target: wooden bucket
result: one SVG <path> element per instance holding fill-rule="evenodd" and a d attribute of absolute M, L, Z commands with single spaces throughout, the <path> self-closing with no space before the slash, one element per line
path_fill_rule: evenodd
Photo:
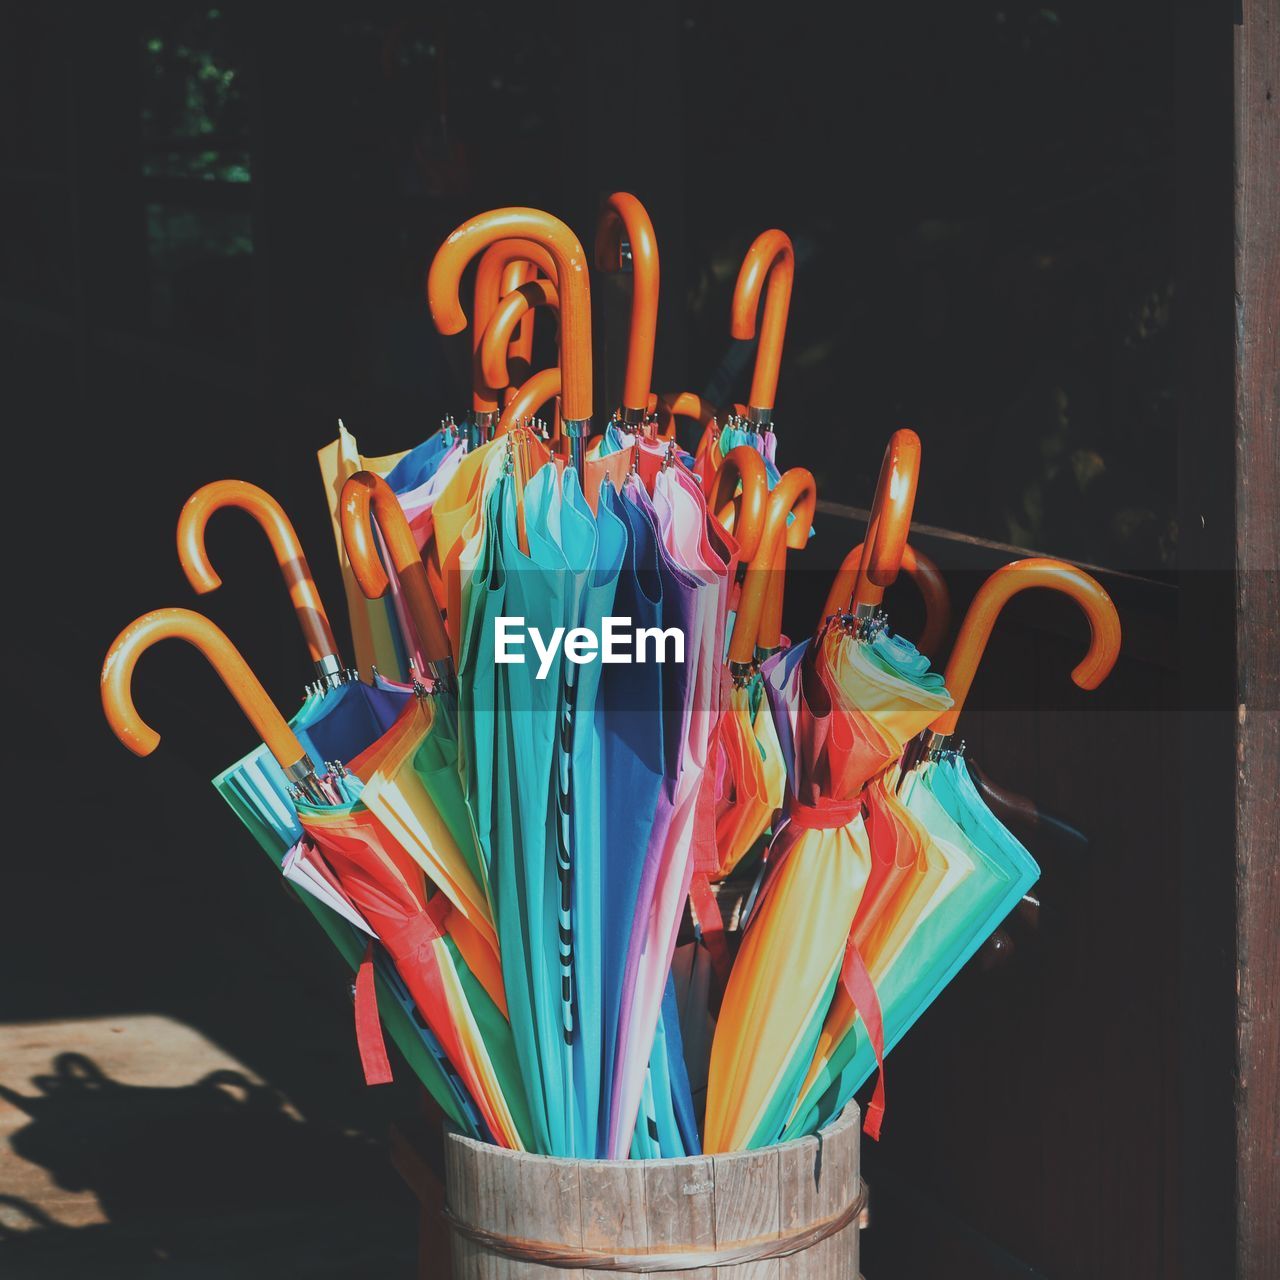
<path fill-rule="evenodd" d="M 445 1138 L 446 1216 L 451 1231 L 454 1280 L 594 1280 L 598 1277 L 650 1275 L 708 1280 L 856 1280 L 866 1196 L 859 1172 L 859 1111 L 852 1104 L 823 1134 L 757 1151 L 673 1160 L 635 1161 L 580 1161 L 516 1154 L 450 1132 Z"/>

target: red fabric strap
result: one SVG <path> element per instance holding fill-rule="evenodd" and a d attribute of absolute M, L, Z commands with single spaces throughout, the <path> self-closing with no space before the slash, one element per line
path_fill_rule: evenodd
<path fill-rule="evenodd" d="M 708 876 L 704 870 L 695 870 L 690 885 L 690 901 L 695 921 L 699 927 L 702 942 L 706 947 L 711 964 L 714 983 L 713 1005 L 718 1006 L 727 985 L 731 964 L 724 928 L 723 919 L 716 896 L 712 891 Z"/>
<path fill-rule="evenodd" d="M 380 923 L 378 933 L 381 940 L 394 957 L 410 955 L 442 938 L 442 923 L 450 905 L 444 895 L 438 894 L 425 909 L 417 911 L 393 927 L 389 921 Z M 444 910 L 435 905 L 442 900 L 444 904 Z"/>
<path fill-rule="evenodd" d="M 878 1078 L 872 1098 L 867 1107 L 863 1131 L 874 1140 L 878 1140 L 885 1109 L 884 1041 L 882 1012 L 876 991 L 862 957 L 851 935 L 847 941 L 840 977 L 845 990 L 867 1028 L 878 1066 Z"/>
<path fill-rule="evenodd" d="M 861 814 L 862 800 L 860 795 L 846 800 L 840 800 L 824 798 L 816 805 L 804 805 L 793 795 L 787 813 L 792 824 L 801 829 L 827 830 L 838 829 L 848 825 Z"/>
<path fill-rule="evenodd" d="M 357 1044 L 366 1084 L 370 1086 L 391 1083 L 393 1076 L 382 1033 L 378 1010 L 373 959 L 373 943 L 370 939 L 357 970 L 354 993 L 355 1024 Z"/>

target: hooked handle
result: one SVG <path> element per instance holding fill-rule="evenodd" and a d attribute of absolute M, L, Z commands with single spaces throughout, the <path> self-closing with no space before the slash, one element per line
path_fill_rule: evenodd
<path fill-rule="evenodd" d="M 900 567 L 912 580 L 920 592 L 925 606 L 925 625 L 916 643 L 917 650 L 927 656 L 937 656 L 950 628 L 951 618 L 951 603 L 949 591 L 940 569 L 932 559 L 907 543 L 903 548 Z M 860 542 L 845 557 L 829 591 L 822 615 L 824 619 L 844 611 L 852 597 L 865 544 Z"/>
<path fill-rule="evenodd" d="M 660 285 L 660 272 L 656 237 L 651 220 L 643 205 L 635 196 L 625 192 L 616 192 L 609 197 L 600 213 L 595 244 L 595 261 L 597 269 L 604 272 L 618 271 L 621 266 L 621 250 L 624 239 L 629 244 L 632 263 L 632 299 L 627 356 L 621 406 L 638 421 L 647 412 L 654 358 Z"/>
<path fill-rule="evenodd" d="M 529 419 L 536 417 L 544 406 L 561 394 L 561 369 L 555 366 L 538 371 L 525 381 L 502 411 L 496 434 L 501 435 Z"/>
<path fill-rule="evenodd" d="M 731 450 L 725 457 L 711 485 L 711 496 L 707 509 L 719 515 L 727 507 L 733 512 L 732 533 L 738 543 L 740 561 L 749 562 L 755 554 L 764 530 L 769 493 L 766 469 L 761 455 L 749 445 L 740 445 Z M 739 481 L 742 490 L 736 510 L 731 507 Z"/>
<path fill-rule="evenodd" d="M 792 468 L 784 474 L 769 496 L 763 533 L 743 583 L 729 653 L 730 662 L 743 667 L 752 661 L 758 642 L 769 639 L 769 647 L 776 645 L 778 636 L 762 636 L 762 620 L 771 585 L 788 546 L 797 549 L 806 545 L 816 506 L 816 483 L 811 472 L 803 468 Z"/>
<path fill-rule="evenodd" d="M 390 585 L 373 537 L 373 523 L 377 525 L 402 586 L 409 611 L 423 646 L 423 655 L 430 663 L 450 661 L 452 654 L 444 622 L 430 588 L 427 570 L 404 512 L 387 482 L 370 471 L 358 471 L 348 478 L 341 492 L 341 525 L 346 552 L 359 585 L 367 598 L 380 598 Z"/>
<path fill-rule="evenodd" d="M 883 459 L 852 602 L 852 606 L 876 606 L 881 603 L 885 589 L 896 580 L 910 528 L 920 469 L 921 445 L 918 435 L 910 429 L 899 429 L 891 437 Z"/>
<path fill-rule="evenodd" d="M 1050 558 L 1032 557 L 1007 564 L 991 575 L 977 592 L 965 616 L 946 667 L 945 681 L 954 701 L 952 707 L 936 719 L 930 727 L 935 735 L 952 735 L 999 614 L 1014 595 L 1033 588 L 1045 588 L 1066 594 L 1080 606 L 1090 625 L 1090 645 L 1085 656 L 1072 671 L 1072 680 L 1082 689 L 1091 690 L 1099 686 L 1111 671 L 1120 653 L 1121 627 L 1117 610 L 1107 592 L 1091 575 L 1072 565 Z"/>
<path fill-rule="evenodd" d="M 514 335 L 518 326 L 538 307 L 547 307 L 559 311 L 559 295 L 554 284 L 547 280 L 537 280 L 522 284 L 502 298 L 492 315 L 482 338 L 480 356 L 481 366 L 485 380 L 492 387 L 506 387 L 510 382 L 509 356 L 514 353 Z"/>
<path fill-rule="evenodd" d="M 209 558 L 205 541 L 207 524 L 213 512 L 225 507 L 237 507 L 252 516 L 266 533 L 285 582 L 312 659 L 320 668 L 339 668 L 337 643 L 294 527 L 276 499 L 256 485 L 237 480 L 223 480 L 204 485 L 189 498 L 182 508 L 177 529 L 178 558 L 189 582 L 197 593 L 208 594 L 223 584 Z"/>
<path fill-rule="evenodd" d="M 535 313 L 529 310 L 522 318 L 511 340 L 507 354 L 508 363 L 515 362 L 516 372 L 512 374 L 508 368 L 507 386 L 503 395 L 508 398 L 515 390 L 510 384 L 515 378 L 522 382 L 529 374 L 533 349 Z M 499 294 L 503 298 L 522 285 L 539 278 L 537 267 L 526 261 L 519 261 L 509 264 L 503 275 Z"/>
<path fill-rule="evenodd" d="M 132 698 L 132 679 L 138 660 L 146 650 L 165 639 L 182 639 L 199 650 L 213 667 L 275 759 L 290 777 L 298 781 L 313 770 L 307 753 L 237 648 L 210 619 L 194 611 L 178 608 L 163 608 L 147 613 L 127 626 L 111 645 L 101 671 L 101 696 L 105 714 L 112 731 L 129 750 L 142 757 L 153 753 L 161 737 L 140 715 Z"/>
<path fill-rule="evenodd" d="M 551 255 L 543 245 L 530 239 L 514 237 L 493 242 L 480 257 L 474 280 L 472 331 L 473 381 L 473 410 L 477 413 L 493 413 L 499 408 L 500 387 L 488 383 L 483 372 L 480 355 L 482 340 L 498 302 L 509 290 L 503 288 L 503 279 L 515 264 L 526 264 L 541 270 L 554 281 L 556 277 L 556 267 Z M 529 331 L 528 342 L 531 349 L 533 334 Z M 531 352 L 523 352 L 526 360 Z"/>
<path fill-rule="evenodd" d="M 772 229 L 761 233 L 747 251 L 736 282 L 731 308 L 731 334 L 735 339 L 748 340 L 755 336 L 761 293 L 764 292 L 764 311 L 746 415 L 765 424 L 772 419 L 795 271 L 794 249 L 790 239 L 782 230 Z"/>
<path fill-rule="evenodd" d="M 588 422 L 592 414 L 592 372 L 590 294 L 587 257 L 576 237 L 563 222 L 542 211 L 521 207 L 508 207 L 479 215 L 458 227 L 438 250 L 428 271 L 427 290 L 430 309 L 438 330 L 445 335 L 461 332 L 467 323 L 458 292 L 462 274 L 468 262 L 498 240 L 514 238 L 529 239 L 545 247 L 555 264 L 554 277 L 561 296 L 561 333 L 560 360 L 564 418 L 580 432 L 578 424 Z"/>

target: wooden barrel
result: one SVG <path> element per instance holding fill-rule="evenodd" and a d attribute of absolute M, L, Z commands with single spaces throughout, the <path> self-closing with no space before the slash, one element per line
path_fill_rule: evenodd
<path fill-rule="evenodd" d="M 445 1142 L 446 1193 L 455 1280 L 594 1280 L 598 1277 L 650 1275 L 709 1280 L 857 1280 L 860 1231 L 867 1196 L 859 1174 L 859 1112 L 853 1104 L 821 1135 L 751 1152 L 673 1160 L 633 1161 L 581 1161 L 516 1154 L 449 1132 Z"/>

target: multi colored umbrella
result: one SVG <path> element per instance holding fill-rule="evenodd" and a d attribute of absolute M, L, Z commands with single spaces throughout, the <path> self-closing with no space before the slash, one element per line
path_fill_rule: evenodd
<path fill-rule="evenodd" d="M 439 734 L 431 735 L 438 717 L 425 698 L 409 699 L 390 727 L 369 712 L 369 700 L 387 695 L 350 680 L 321 690 L 294 721 L 305 720 L 308 738 L 322 744 L 324 761 L 346 760 L 353 782 L 317 803 L 295 800 L 298 821 L 318 841 L 330 861 L 342 864 L 337 878 L 394 953 L 391 934 L 405 923 L 427 918 L 437 935 L 429 966 L 414 960 L 399 966 L 414 995 L 417 971 L 442 972 L 455 986 L 448 1016 L 427 1017 L 453 1062 L 458 1062 L 458 1040 L 450 1034 L 458 1019 L 471 1028 L 483 1024 L 496 1054 L 510 1037 L 501 1022 L 505 1012 L 492 920 L 482 888 L 410 762 L 425 739 L 432 738 L 430 752 L 440 752 Z M 179 527 L 180 554 L 189 577 L 206 590 L 217 584 L 204 547 L 207 518 L 220 506 L 237 505 L 254 514 L 269 532 L 320 671 L 342 670 L 333 650 L 332 635 L 294 532 L 277 504 L 262 491 L 239 482 L 222 482 L 199 491 L 186 505 Z M 442 679 L 438 664 L 448 659 L 448 645 L 408 523 L 387 483 L 369 476 L 379 495 L 383 529 L 418 624 L 409 648 L 429 653 L 418 669 Z M 501 1101 L 508 1092 L 516 1097 L 513 1120 L 503 1100 L 485 1118 L 494 1132 L 512 1135 L 524 1110 L 517 1089 L 507 1080 L 486 1090 Z M 353 558 L 375 556 L 369 538 L 346 537 Z M 444 892 L 428 908 L 423 872 Z M 362 484 L 349 482 L 346 489 L 364 493 Z M 473 1049 L 470 1057 L 488 1060 Z"/>
<path fill-rule="evenodd" d="M 791 1113 L 836 986 L 840 982 L 870 1017 L 874 996 L 850 934 L 871 869 L 869 839 L 863 815 L 862 787 L 896 760 L 906 742 L 951 702 L 939 682 L 920 671 L 909 643 L 892 644 L 882 626 L 849 628 L 827 625 L 799 664 L 800 704 L 795 733 L 795 765 L 786 819 L 769 849 L 769 872 L 751 917 L 726 991 L 712 1052 L 705 1142 L 708 1151 L 736 1149 L 775 1142 Z M 919 442 L 912 432 L 897 432 L 887 449 L 854 604 L 868 609 L 867 596 L 888 585 L 909 525 L 918 472 Z M 762 583 L 739 611 L 759 616 L 767 586 Z M 764 540 L 759 555 L 778 556 L 777 538 L 770 548 Z M 873 1127 L 878 1118 L 877 1099 L 867 1113 Z"/>
<path fill-rule="evenodd" d="M 919 914 L 913 930 L 886 956 L 877 956 L 872 945 L 871 968 L 877 973 L 886 1052 L 895 1045 L 1034 883 L 1040 873 L 1030 855 L 989 811 L 969 779 L 961 753 L 948 745 L 998 614 L 1013 594 L 1038 587 L 1061 591 L 1081 605 L 1091 625 L 1090 649 L 1071 677 L 1080 688 L 1096 688 L 1108 675 L 1120 651 L 1120 624 L 1113 604 L 1097 581 L 1074 566 L 1040 558 L 1014 562 L 997 571 L 977 593 L 962 624 L 945 675 L 955 702 L 908 751 L 900 784 L 907 812 L 943 861 L 962 858 L 972 869 L 949 895 L 938 895 L 938 876 L 917 886 L 917 896 L 942 899 Z M 836 997 L 786 1135 L 807 1133 L 827 1122 L 870 1074 L 875 1062 L 865 1031 L 856 1028 L 852 1006 Z"/>
<path fill-rule="evenodd" d="M 102 700 L 108 723 L 121 742 L 137 755 L 150 755 L 160 743 L 159 734 L 140 717 L 132 698 L 132 676 L 140 655 L 153 645 L 168 638 L 184 639 L 206 657 L 262 738 L 276 768 L 297 787 L 318 798 L 324 795 L 321 778 L 302 744 L 278 713 L 238 651 L 215 625 L 201 615 L 185 609 L 159 609 L 141 617 L 123 631 L 110 648 L 102 670 Z M 385 952 L 378 951 L 370 968 L 368 940 L 340 915 L 310 894 L 301 894 L 304 903 L 351 967 L 357 971 L 357 999 L 372 994 L 387 1028 L 423 1084 L 456 1123 L 478 1136 L 491 1134 L 468 1091 L 445 1054 L 440 1042 L 418 1015 L 415 1004 Z M 237 793 L 226 797 L 278 868 L 286 852 L 272 830 Z M 390 1078 L 384 1058 L 381 1078 Z"/>
<path fill-rule="evenodd" d="M 661 666 L 665 787 L 660 794 L 639 889 L 622 989 L 609 1141 L 611 1152 L 625 1151 L 639 1099 L 639 1049 L 655 1035 L 679 925 L 695 867 L 695 844 L 699 836 L 699 801 L 718 709 L 720 689 L 719 645 L 723 634 L 730 568 L 707 536 L 707 511 L 697 482 L 682 466 L 666 466 L 654 476 L 651 509 L 646 504 L 647 491 L 635 476 L 624 488 L 624 496 L 633 499 L 656 524 L 662 627 L 678 627 L 685 639 L 684 661 Z"/>
<path fill-rule="evenodd" d="M 479 348 L 488 319 L 507 285 L 514 288 L 530 270 L 555 271 L 544 247 L 521 239 L 492 244 L 477 267 L 474 298 L 472 407 L 464 428 L 459 429 L 451 416 L 444 418 L 440 429 L 409 451 L 381 457 L 362 456 L 354 437 L 339 423 L 339 438 L 317 453 L 329 502 L 334 536 L 344 582 L 358 668 L 367 675 L 374 669 L 408 680 L 409 658 L 399 641 L 405 613 L 393 572 L 390 594 L 379 603 L 362 596 L 347 559 L 340 532 L 340 496 L 343 484 L 354 472 L 366 470 L 386 479 L 405 507 L 421 548 L 428 546 L 432 531 L 430 509 L 443 474 L 447 478 L 465 450 L 493 436 L 504 388 L 488 385 L 479 366 Z M 529 319 L 511 341 L 518 368 L 526 366 L 533 339 Z"/>
<path fill-rule="evenodd" d="M 185 503 L 179 519 L 177 539 L 179 559 L 188 580 L 197 592 L 207 595 L 222 583 L 209 558 L 205 540 L 208 521 L 217 510 L 230 506 L 247 512 L 265 530 L 282 573 L 318 676 L 290 725 L 314 760 L 347 760 L 366 749 L 395 723 L 410 698 L 411 688 L 393 686 L 382 680 L 374 685 L 362 684 L 340 659 L 329 621 L 299 540 L 285 512 L 269 493 L 247 482 L 227 480 L 204 485 Z M 272 834 L 279 855 L 302 835 L 289 794 L 290 783 L 263 746 L 215 778 L 215 786 L 229 799 L 235 797 Z"/>
<path fill-rule="evenodd" d="M 716 501 L 726 492 L 725 474 L 732 469 L 741 470 L 744 519 L 734 524 L 738 530 L 746 526 L 751 558 L 733 626 L 729 660 L 732 689 L 718 727 L 717 879 L 727 876 L 757 844 L 785 802 L 786 770 L 760 672 L 759 659 L 780 646 L 782 572 L 776 559 L 764 559 L 758 552 L 764 538 L 751 536 L 750 508 L 766 491 L 763 460 L 755 450 L 741 444 L 729 452 L 717 476 Z M 811 474 L 796 468 L 767 497 L 762 531 L 778 559 L 789 545 L 803 548 L 811 528 L 815 491 Z"/>

